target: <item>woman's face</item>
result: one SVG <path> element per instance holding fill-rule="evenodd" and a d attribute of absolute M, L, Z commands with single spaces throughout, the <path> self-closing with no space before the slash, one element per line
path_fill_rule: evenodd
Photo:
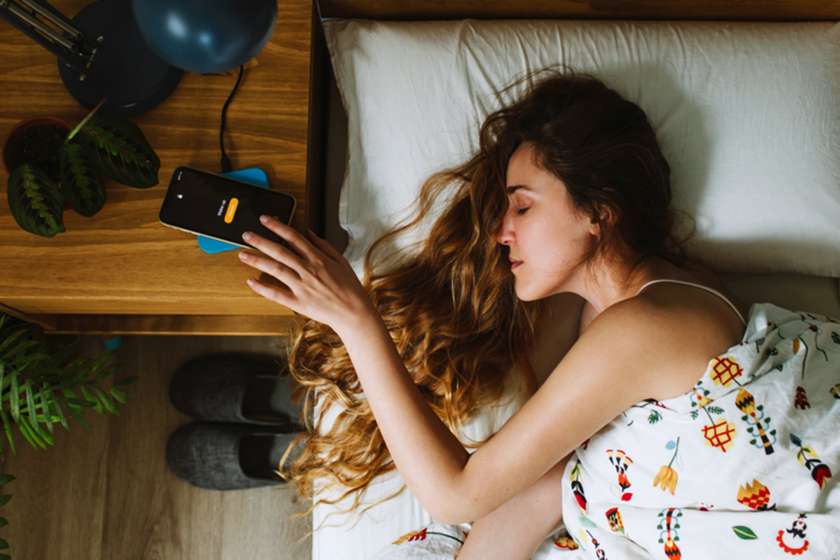
<path fill-rule="evenodd" d="M 535 164 L 535 151 L 530 143 L 523 143 L 513 153 L 508 164 L 506 177 L 509 205 L 496 238 L 498 242 L 509 247 L 509 259 L 522 262 L 512 268 L 517 296 L 524 301 L 534 301 L 557 293 L 570 291 L 581 293 L 584 272 L 582 260 L 599 232 L 598 226 L 591 223 L 589 217 L 576 214 L 564 183 L 552 174 Z"/>

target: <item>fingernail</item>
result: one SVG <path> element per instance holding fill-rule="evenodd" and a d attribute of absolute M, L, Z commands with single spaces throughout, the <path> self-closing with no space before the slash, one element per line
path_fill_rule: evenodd
<path fill-rule="evenodd" d="M 266 215 L 261 215 L 260 218 L 261 223 L 265 224 L 269 222 L 270 220 L 270 218 Z"/>
<path fill-rule="evenodd" d="M 250 232 L 247 231 L 242 234 L 242 238 L 247 241 L 251 239 L 252 235 L 251 232 Z"/>

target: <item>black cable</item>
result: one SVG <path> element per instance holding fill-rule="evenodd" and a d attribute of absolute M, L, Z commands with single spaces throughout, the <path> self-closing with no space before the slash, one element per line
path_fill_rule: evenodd
<path fill-rule="evenodd" d="M 236 82 L 222 109 L 220 131 L 219 138 L 221 154 L 221 168 L 223 173 L 230 172 L 232 167 L 230 158 L 226 154 L 224 146 L 224 134 L 226 118 L 226 112 L 231 101 L 238 89 L 244 72 L 244 65 L 240 65 L 239 72 Z"/>

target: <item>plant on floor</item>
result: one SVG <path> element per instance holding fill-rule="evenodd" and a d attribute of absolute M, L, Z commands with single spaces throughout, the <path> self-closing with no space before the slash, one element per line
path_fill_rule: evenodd
<path fill-rule="evenodd" d="M 103 176 L 132 187 L 147 188 L 158 184 L 159 159 L 138 126 L 125 118 L 96 115 L 100 103 L 71 131 L 63 137 L 60 127 L 54 124 L 44 124 L 21 128 L 20 134 L 13 133 L 7 142 L 13 145 L 4 152 L 15 155 L 6 164 L 10 166 L 7 193 L 8 203 L 13 216 L 21 228 L 34 234 L 49 237 L 64 232 L 63 211 L 68 206 L 83 216 L 92 217 L 105 205 L 106 194 Z"/>
<path fill-rule="evenodd" d="M 15 454 L 13 431 L 14 426 L 27 442 L 35 448 L 44 449 L 54 444 L 54 425 L 59 424 L 69 431 L 65 410 L 85 427 L 89 427 L 80 413 L 90 407 L 98 413 L 118 415 L 118 406 L 128 400 L 121 387 L 137 380 L 136 376 L 115 378 L 115 368 L 112 349 L 93 357 L 77 355 L 75 347 L 79 337 L 61 345 L 48 340 L 32 324 L 0 312 L 0 422 L 10 449 Z M 16 478 L 4 472 L 0 477 L 0 506 L 5 505 L 11 497 L 2 487 Z M 0 538 L 0 560 L 9 560 L 7 540 Z M 0 435 L 0 456 L 5 456 L 3 439 Z M 103 382 L 110 377 L 114 378 L 110 387 L 106 388 Z M 4 517 L 0 517 L 0 528 L 8 523 Z"/>

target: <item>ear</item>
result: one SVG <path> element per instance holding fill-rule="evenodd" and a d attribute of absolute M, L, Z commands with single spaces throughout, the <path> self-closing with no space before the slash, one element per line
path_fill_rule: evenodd
<path fill-rule="evenodd" d="M 598 206 L 598 218 L 592 217 L 590 220 L 589 230 L 592 235 L 599 236 L 601 235 L 601 224 L 612 224 L 614 217 L 614 213 L 608 206 Z"/>

